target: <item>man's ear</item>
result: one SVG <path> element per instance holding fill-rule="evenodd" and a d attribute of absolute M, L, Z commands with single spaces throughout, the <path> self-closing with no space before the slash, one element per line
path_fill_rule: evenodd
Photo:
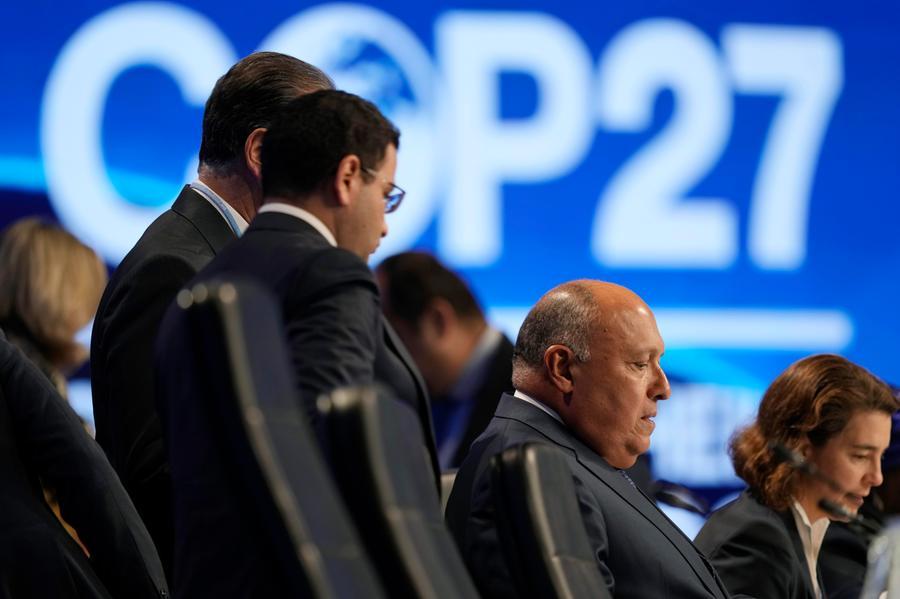
<path fill-rule="evenodd" d="M 255 128 L 248 136 L 245 141 L 244 152 L 244 159 L 248 169 L 251 171 L 257 180 L 261 180 L 261 150 L 266 128 Z"/>
<path fill-rule="evenodd" d="M 456 322 L 457 316 L 451 304 L 446 300 L 442 298 L 434 298 L 425 308 L 419 319 L 418 327 L 422 337 L 431 340 L 442 339 Z"/>
<path fill-rule="evenodd" d="M 570 394 L 574 388 L 574 376 L 572 368 L 576 360 L 574 353 L 568 346 L 558 345 L 552 345 L 545 351 L 543 360 L 545 371 L 550 382 L 558 391 L 564 395 Z"/>
<path fill-rule="evenodd" d="M 339 163 L 333 181 L 333 186 L 334 194 L 340 206 L 349 206 L 352 202 L 358 188 L 361 184 L 361 178 L 357 176 L 362 169 L 360 159 L 355 154 L 350 154 L 343 157 Z"/>

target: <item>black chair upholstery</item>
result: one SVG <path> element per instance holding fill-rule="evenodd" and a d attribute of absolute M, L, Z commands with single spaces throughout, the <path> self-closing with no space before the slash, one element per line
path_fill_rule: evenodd
<path fill-rule="evenodd" d="M 479 597 L 454 542 L 444 524 L 441 506 L 418 418 L 410 407 L 391 398 L 385 391 L 375 388 L 349 388 L 338 390 L 320 400 L 319 405 L 323 418 L 325 435 L 334 474 L 388 594 L 392 597 L 430 599 Z"/>
<path fill-rule="evenodd" d="M 190 376 L 170 377 L 168 393 L 176 393 L 176 400 L 196 402 L 195 417 L 209 419 L 207 429 L 218 464 L 214 466 L 195 460 L 192 469 L 221 468 L 225 492 L 233 495 L 216 503 L 213 510 L 223 515 L 212 524 L 229 527 L 233 518 L 250 521 L 251 534 L 242 538 L 252 544 L 244 550 L 262 549 L 265 560 L 272 560 L 279 579 L 278 596 L 328 598 L 384 597 L 382 589 L 322 458 L 314 436 L 296 397 L 277 303 L 269 293 L 252 282 L 234 281 L 196 286 L 179 294 L 175 327 L 180 331 L 181 355 L 190 357 L 179 369 L 194 369 Z M 168 433 L 178 435 L 178 423 L 169 423 Z M 173 456 L 173 474 L 182 461 Z M 182 472 L 174 482 L 187 479 Z"/>
<path fill-rule="evenodd" d="M 601 599 L 611 597 L 593 555 L 582 521 L 571 474 L 564 455 L 557 449 L 548 445 L 529 443 L 510 448 L 492 459 L 491 480 L 499 534 L 505 559 L 520 596 L 524 598 L 561 599 Z"/>

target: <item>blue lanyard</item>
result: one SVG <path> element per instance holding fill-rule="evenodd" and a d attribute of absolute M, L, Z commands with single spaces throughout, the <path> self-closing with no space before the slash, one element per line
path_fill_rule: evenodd
<path fill-rule="evenodd" d="M 231 229 L 238 238 L 242 235 L 241 230 L 225 202 L 214 192 L 207 186 L 201 182 L 195 181 L 190 184 L 191 189 L 195 190 L 211 202 L 219 211 L 225 219 Z"/>

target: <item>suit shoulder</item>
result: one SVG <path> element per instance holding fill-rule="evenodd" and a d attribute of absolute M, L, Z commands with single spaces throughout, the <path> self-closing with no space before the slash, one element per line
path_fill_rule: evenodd
<path fill-rule="evenodd" d="M 349 275 L 354 275 L 369 280 L 374 280 L 370 269 L 365 261 L 355 254 L 343 248 L 329 246 L 319 250 L 311 257 L 311 261 L 320 266 L 327 266 L 340 272 Z"/>
<path fill-rule="evenodd" d="M 522 421 L 508 416 L 500 415 L 495 414 L 480 438 L 493 438 L 502 439 L 504 443 L 509 445 L 527 442 L 549 440 L 542 432 Z"/>
<path fill-rule="evenodd" d="M 127 295 L 136 290 L 177 290 L 195 276 L 201 266 L 194 261 L 176 252 L 170 252 L 166 251 L 145 255 L 141 259 L 127 264 L 123 263 L 124 268 L 117 269 L 111 278 L 103 298 L 108 301 L 117 296 Z"/>
<path fill-rule="evenodd" d="M 552 445 L 561 449 L 571 458 L 571 452 L 560 446 L 544 433 L 530 425 L 514 418 L 495 415 L 488 424 L 485 430 L 475 439 L 463 464 L 467 462 L 474 461 L 483 465 L 489 461 L 491 457 L 511 447 L 526 443 L 538 443 Z"/>
<path fill-rule="evenodd" d="M 698 535 L 695 542 L 707 555 L 713 555 L 724 546 L 738 544 L 759 547 L 769 547 L 777 553 L 785 552 L 790 545 L 788 532 L 780 515 L 773 510 L 762 504 L 745 492 L 739 498 L 713 513 Z"/>
<path fill-rule="evenodd" d="M 166 211 L 154 220 L 116 268 L 111 278 L 109 287 L 114 288 L 125 284 L 133 278 L 140 278 L 149 274 L 155 277 L 166 274 L 165 268 L 173 268 L 175 274 L 191 273 L 184 281 L 188 280 L 207 264 L 215 254 L 213 249 L 202 235 L 186 217 L 171 209 Z"/>
<path fill-rule="evenodd" d="M 172 210 L 167 210 L 156 219 L 145 231 L 134 246 L 123 259 L 118 269 L 127 272 L 139 268 L 146 262 L 156 259 L 177 258 L 192 265 L 196 271 L 203 267 L 216 253 L 205 238 L 186 217 Z"/>
<path fill-rule="evenodd" d="M 164 253 L 146 257 L 123 270 L 117 270 L 111 278 L 102 296 L 95 319 L 94 336 L 92 344 L 99 342 L 107 328 L 114 322 L 126 323 L 136 319 L 141 319 L 151 312 L 161 312 L 163 307 L 173 300 L 179 289 L 186 285 L 197 272 L 197 268 L 195 264 L 181 256 Z"/>
<path fill-rule="evenodd" d="M 359 284 L 369 288 L 377 294 L 377 287 L 371 271 L 366 263 L 359 257 L 343 248 L 329 247 L 315 250 L 303 264 L 299 264 L 300 275 L 295 278 L 298 284 L 308 289 L 349 284 Z"/>
<path fill-rule="evenodd" d="M 783 529 L 783 524 L 779 514 L 756 499 L 747 491 L 715 512 L 710 518 L 737 524 L 745 522 L 757 522 Z"/>

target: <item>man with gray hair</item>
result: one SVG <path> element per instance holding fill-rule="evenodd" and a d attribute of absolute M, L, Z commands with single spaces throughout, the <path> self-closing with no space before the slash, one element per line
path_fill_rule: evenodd
<path fill-rule="evenodd" d="M 516 343 L 513 366 L 514 395 L 504 394 L 486 431 L 476 440 L 459 472 L 447 509 L 447 521 L 482 595 L 496 597 L 517 596 L 499 544 L 490 480 L 490 459 L 510 447 L 533 441 L 558 446 L 566 456 L 575 484 L 581 515 L 600 571 L 612 595 L 618 598 L 721 598 L 729 596 L 711 566 L 685 535 L 634 485 L 625 472 L 649 447 L 658 401 L 669 398 L 670 386 L 659 362 L 665 348 L 651 310 L 640 297 L 624 287 L 594 280 L 579 280 L 563 284 L 546 293 L 525 318 Z"/>
<path fill-rule="evenodd" d="M 91 378 L 96 437 L 129 494 L 155 542 L 168 577 L 172 579 L 173 527 L 171 508 L 171 477 L 156 405 L 153 348 L 163 314 L 180 289 L 216 255 L 246 230 L 262 204 L 261 151 L 264 134 L 280 111 L 295 97 L 333 87 L 331 79 L 321 70 L 292 56 L 273 52 L 255 52 L 236 63 L 217 81 L 204 109 L 197 179 L 182 189 L 174 204 L 151 224 L 113 274 L 99 304 L 91 339 Z"/>

